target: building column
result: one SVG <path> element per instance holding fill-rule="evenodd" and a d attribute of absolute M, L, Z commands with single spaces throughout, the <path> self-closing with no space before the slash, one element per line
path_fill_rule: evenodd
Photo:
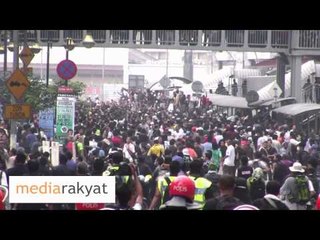
<path fill-rule="evenodd" d="M 285 76 L 286 64 L 285 60 L 281 57 L 278 57 L 277 60 L 277 73 L 276 75 L 277 83 L 282 91 L 282 94 L 277 97 L 285 97 Z"/>
<path fill-rule="evenodd" d="M 186 78 L 193 81 L 193 57 L 192 50 L 185 50 L 184 59 L 184 69 L 183 74 L 184 78 Z"/>
<path fill-rule="evenodd" d="M 300 103 L 302 102 L 302 93 L 301 74 L 301 56 L 292 56 L 291 65 L 291 96 L 296 98 L 297 102 Z"/>

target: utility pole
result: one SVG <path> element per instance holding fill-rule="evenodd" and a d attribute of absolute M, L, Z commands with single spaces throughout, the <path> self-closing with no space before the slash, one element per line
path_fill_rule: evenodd
<path fill-rule="evenodd" d="M 13 30 L 13 41 L 14 45 L 13 60 L 13 72 L 19 68 L 19 30 Z M 11 119 L 10 122 L 11 122 L 10 127 L 10 149 L 15 148 L 16 148 L 16 144 L 17 140 L 16 138 L 17 130 L 17 124 L 16 120 Z M 16 102 L 16 101 L 13 95 L 11 95 L 11 104 L 15 104 Z"/>

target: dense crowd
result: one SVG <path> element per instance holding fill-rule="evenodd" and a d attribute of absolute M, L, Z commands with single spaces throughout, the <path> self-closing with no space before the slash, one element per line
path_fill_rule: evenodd
<path fill-rule="evenodd" d="M 75 129 L 69 131 L 60 153 L 58 166 L 51 166 L 50 154 L 41 150 L 41 142 L 47 138 L 36 123 L 19 126 L 17 138 L 18 145 L 17 149 L 9 149 L 9 132 L 5 122 L 0 127 L 0 185 L 10 187 L 9 176 L 116 176 L 116 204 L 95 204 L 91 209 L 179 209 L 228 210 L 236 208 L 270 210 L 282 210 L 319 209 L 319 181 L 320 177 L 319 160 L 320 139 L 316 134 L 308 136 L 302 131 L 297 131 L 295 126 L 281 125 L 271 119 L 268 112 L 262 109 L 253 117 L 238 110 L 234 116 L 229 116 L 215 107 L 206 96 L 194 98 L 176 89 L 170 98 L 162 91 L 155 92 L 147 90 L 129 91 L 123 90 L 120 101 L 102 102 L 98 98 L 76 102 Z M 83 209 L 82 204 L 10 204 L 6 202 L 2 207 L 8 209 Z"/>

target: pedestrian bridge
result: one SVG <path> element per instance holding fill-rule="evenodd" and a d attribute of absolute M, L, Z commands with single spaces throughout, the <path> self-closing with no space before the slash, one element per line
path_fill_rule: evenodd
<path fill-rule="evenodd" d="M 86 35 L 90 33 L 95 42 L 95 47 L 143 48 L 199 50 L 222 51 L 238 51 L 261 52 L 276 52 L 294 55 L 320 55 L 320 30 L 224 30 L 20 30 L 20 42 L 26 41 L 31 42 L 37 41 L 41 46 L 45 45 L 49 42 L 56 46 L 63 46 L 67 44 L 67 39 L 72 38 L 76 46 L 81 46 Z M 12 31 L 8 30 L 10 39 L 12 40 Z"/>

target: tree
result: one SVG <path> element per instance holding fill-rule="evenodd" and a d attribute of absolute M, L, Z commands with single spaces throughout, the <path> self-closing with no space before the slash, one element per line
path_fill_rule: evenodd
<path fill-rule="evenodd" d="M 24 97 L 24 103 L 30 104 L 32 107 L 32 112 L 36 113 L 49 107 L 53 107 L 55 106 L 58 94 L 58 87 L 64 84 L 64 80 L 53 80 L 53 84 L 47 87 L 45 83 L 38 77 L 35 77 L 30 74 L 29 73 L 28 78 L 30 82 L 30 86 L 25 93 Z M 0 103 L 4 104 L 10 104 L 11 95 L 6 86 L 4 81 L 0 80 Z M 83 82 L 74 81 L 76 82 L 70 82 L 69 85 L 73 90 L 75 95 L 79 97 L 83 94 L 86 86 Z"/>

